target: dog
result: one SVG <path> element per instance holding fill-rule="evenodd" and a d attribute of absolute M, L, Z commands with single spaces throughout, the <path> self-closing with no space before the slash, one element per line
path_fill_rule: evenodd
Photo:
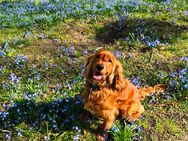
<path fill-rule="evenodd" d="M 154 87 L 143 87 L 138 89 L 137 87 L 124 77 L 123 72 L 123 68 L 120 62 L 115 58 L 114 54 L 105 50 L 101 50 L 94 55 L 87 58 L 87 60 L 84 72 L 85 78 L 85 89 L 83 94 L 82 94 L 84 109 L 99 118 L 103 121 L 102 127 L 102 131 L 97 135 L 97 141 L 104 141 L 104 133 L 109 129 L 110 129 L 114 121 L 119 117 L 126 119 L 128 121 L 133 121 L 137 119 L 144 112 L 144 108 L 141 103 L 144 98 L 152 93 L 159 92 L 163 92 L 165 87 L 161 84 L 157 85 Z"/>

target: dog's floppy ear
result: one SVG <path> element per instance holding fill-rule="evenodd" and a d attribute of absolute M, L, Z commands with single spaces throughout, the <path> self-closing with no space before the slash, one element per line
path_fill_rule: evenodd
<path fill-rule="evenodd" d="M 116 66 L 114 72 L 113 85 L 115 89 L 119 90 L 123 88 L 125 86 L 125 82 L 123 72 L 123 67 L 122 67 L 120 62 L 118 61 L 116 61 Z"/>
<path fill-rule="evenodd" d="M 91 55 L 93 56 L 89 56 L 87 59 L 86 66 L 85 64 L 84 76 L 85 78 L 89 78 L 92 74 L 91 75 L 92 71 L 92 63 L 95 56 L 96 55 Z"/>

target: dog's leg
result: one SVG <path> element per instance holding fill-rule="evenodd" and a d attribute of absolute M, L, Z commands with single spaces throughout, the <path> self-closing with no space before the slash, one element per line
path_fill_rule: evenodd
<path fill-rule="evenodd" d="M 96 138 L 97 136 L 97 141 L 104 141 L 107 139 L 104 137 L 107 137 L 107 133 L 106 135 L 108 129 L 110 129 L 112 125 L 114 120 L 115 120 L 115 117 L 110 117 L 112 118 L 107 118 L 109 119 L 105 120 L 102 126 L 102 130 L 100 127 L 98 129 L 100 128 L 100 132 L 101 133 L 97 134 Z"/>
<path fill-rule="evenodd" d="M 101 130 L 99 134 L 97 134 L 97 141 L 104 141 L 105 139 L 105 134 L 107 130 L 111 128 L 112 125 L 115 120 L 117 115 L 118 115 L 117 109 L 113 109 L 115 110 L 109 110 L 104 112 L 105 116 L 104 123 L 103 121 L 102 130 L 100 127 Z"/>

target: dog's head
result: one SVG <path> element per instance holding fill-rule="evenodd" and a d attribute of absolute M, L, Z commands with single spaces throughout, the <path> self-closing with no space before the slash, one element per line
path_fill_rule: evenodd
<path fill-rule="evenodd" d="M 101 50 L 94 55 L 93 55 L 87 58 L 87 61 L 85 69 L 85 77 L 87 82 L 85 83 L 89 83 L 88 82 L 99 87 L 112 87 L 116 89 L 121 89 L 124 83 L 123 80 L 124 80 L 123 73 L 123 69 L 119 61 L 117 61 L 113 53 L 110 52 L 105 50 Z"/>

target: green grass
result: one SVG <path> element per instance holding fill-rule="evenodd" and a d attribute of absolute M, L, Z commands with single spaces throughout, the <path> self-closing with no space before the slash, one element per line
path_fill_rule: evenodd
<path fill-rule="evenodd" d="M 156 105 L 151 105 L 147 106 L 148 108 L 147 112 L 144 113 L 144 116 L 148 118 L 146 119 L 144 119 L 142 123 L 144 130 L 143 129 L 143 134 L 145 134 L 145 140 L 159 140 L 157 139 L 166 140 L 182 140 L 186 139 L 187 131 L 187 127 L 188 122 L 185 120 L 186 116 L 184 113 L 187 113 L 187 109 L 184 109 L 186 102 L 168 102 L 168 103 L 165 101 L 160 104 Z"/>
<path fill-rule="evenodd" d="M 146 110 L 143 115 L 145 118 L 135 122 L 134 126 L 124 125 L 116 121 L 118 128 L 123 130 L 117 133 L 112 131 L 109 137 L 119 141 L 124 137 L 140 139 L 140 135 L 145 140 L 186 140 L 188 130 L 187 115 L 187 108 L 186 108 L 188 96 L 187 81 L 188 70 L 186 58 L 188 53 L 188 16 L 185 14 L 188 8 L 188 4 L 186 0 L 181 1 L 173 0 L 170 3 L 158 1 L 145 0 L 140 3 L 132 4 L 128 5 L 119 3 L 115 5 L 111 5 L 113 9 L 109 10 L 108 4 L 100 4 L 99 0 L 96 11 L 91 10 L 95 4 L 91 3 L 86 3 L 80 0 L 73 2 L 84 4 L 82 14 L 76 10 L 75 5 L 71 6 L 72 10 L 72 14 L 67 13 L 67 17 L 55 16 L 60 9 L 53 9 L 41 12 L 45 6 L 37 0 L 32 6 L 39 9 L 32 12 L 28 12 L 27 7 L 21 7 L 27 11 L 20 15 L 15 13 L 18 7 L 13 1 L 2 0 L 0 4 L 10 4 L 8 15 L 3 10 L 0 18 L 0 58 L 0 140 L 66 140 L 95 141 L 95 135 L 98 122 L 95 118 L 82 121 L 78 118 L 82 110 L 82 106 L 79 95 L 83 92 L 84 83 L 83 72 L 86 57 L 94 53 L 99 49 L 103 48 L 120 54 L 119 59 L 124 69 L 125 76 L 139 86 L 150 85 L 154 85 L 160 83 L 167 85 L 165 93 L 161 95 L 148 97 L 143 103 Z M 41 13 L 46 16 L 44 20 L 37 19 Z M 139 132 L 133 129 L 140 126 L 144 129 Z M 58 2 L 48 2 L 55 5 L 53 7 L 60 5 Z M 19 0 L 17 0 L 23 4 L 27 2 Z M 91 4 L 90 9 L 86 7 Z M 24 21 L 25 20 L 28 15 L 28 20 Z M 22 26 L 18 25 L 22 22 Z"/>
<path fill-rule="evenodd" d="M 137 137 L 135 137 L 139 134 L 135 133 L 135 130 L 138 130 L 136 126 L 137 125 L 133 125 L 129 124 L 131 125 L 127 124 L 125 121 L 122 123 L 118 123 L 114 124 L 109 132 L 112 136 L 112 138 L 116 141 L 128 141 L 132 139 L 135 139 L 135 141 Z"/>

